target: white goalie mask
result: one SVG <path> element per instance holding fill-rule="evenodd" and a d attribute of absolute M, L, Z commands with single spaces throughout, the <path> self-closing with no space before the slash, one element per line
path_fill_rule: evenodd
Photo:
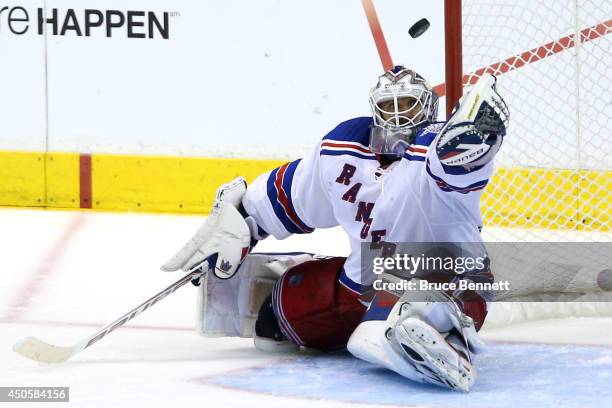
<path fill-rule="evenodd" d="M 436 120 L 438 104 L 438 98 L 427 81 L 417 73 L 402 66 L 396 66 L 379 77 L 377 84 L 370 90 L 369 101 L 374 121 L 370 137 L 370 148 L 372 152 L 379 154 L 389 154 L 399 156 L 403 155 L 408 145 L 412 142 L 412 138 L 419 129 Z"/>

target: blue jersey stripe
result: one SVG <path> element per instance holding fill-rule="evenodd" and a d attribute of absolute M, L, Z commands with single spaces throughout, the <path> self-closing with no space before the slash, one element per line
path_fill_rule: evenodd
<path fill-rule="evenodd" d="M 311 233 L 314 229 L 305 224 L 298 216 L 292 201 L 291 190 L 294 175 L 298 165 L 302 159 L 299 159 L 292 162 L 288 165 L 283 178 L 282 183 L 282 187 L 288 199 L 290 207 L 296 219 L 291 219 L 306 233 Z"/>
<path fill-rule="evenodd" d="M 488 179 L 482 180 L 464 187 L 460 187 L 449 184 L 441 178 L 435 175 L 431 172 L 428 159 L 426 166 L 426 170 L 429 175 L 433 179 L 437 182 L 438 186 L 442 191 L 449 192 L 458 192 L 464 194 L 466 194 L 472 191 L 476 191 L 484 188 L 488 183 Z"/>
<path fill-rule="evenodd" d="M 345 272 L 344 268 L 342 268 L 339 280 L 342 284 L 351 290 L 359 294 L 362 294 L 366 292 L 369 288 L 368 286 L 365 286 L 354 281 L 347 276 Z"/>
<path fill-rule="evenodd" d="M 275 183 L 278 172 L 278 168 L 271 172 L 268 178 L 267 183 L 267 194 L 274 212 L 277 217 L 281 222 L 287 231 L 292 234 L 301 234 L 306 232 L 297 226 L 289 217 L 285 210 L 278 200 L 278 194 Z"/>
<path fill-rule="evenodd" d="M 346 141 L 356 142 L 366 146 L 369 144 L 370 131 L 373 121 L 372 117 L 357 117 L 359 118 L 354 118 L 341 123 L 328 133 L 322 140 L 337 141 L 341 142 Z"/>
<path fill-rule="evenodd" d="M 448 166 L 441 163 L 443 169 L 446 174 L 455 175 L 464 175 L 481 169 L 487 164 L 483 165 L 474 167 L 467 169 L 463 166 Z"/>
<path fill-rule="evenodd" d="M 405 153 L 402 157 L 410 161 L 414 161 L 425 162 L 426 158 L 422 156 L 411 155 L 407 153 Z"/>

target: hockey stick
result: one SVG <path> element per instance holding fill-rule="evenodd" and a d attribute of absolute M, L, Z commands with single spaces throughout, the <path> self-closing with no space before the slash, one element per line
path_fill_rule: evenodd
<path fill-rule="evenodd" d="M 362 5 L 365 12 L 372 35 L 384 70 L 386 71 L 394 67 L 391 56 L 383 33 L 381 27 L 373 2 L 373 0 L 362 0 Z"/>
<path fill-rule="evenodd" d="M 379 56 L 382 66 L 385 71 L 390 70 L 394 66 L 386 40 L 375 8 L 372 0 L 362 0 L 362 5 L 366 15 L 368 22 Z M 414 39 L 418 38 L 428 30 L 430 26 L 430 22 L 425 18 L 421 18 L 410 27 L 408 31 L 409 35 Z"/>
<path fill-rule="evenodd" d="M 13 350 L 24 357 L 36 361 L 44 363 L 60 363 L 64 362 L 73 356 L 92 345 L 116 329 L 134 318 L 164 298 L 189 282 L 203 275 L 201 268 L 203 263 L 188 271 L 188 273 L 179 280 L 169 286 L 134 308 L 119 318 L 105 326 L 89 337 L 70 347 L 55 346 L 42 341 L 34 337 L 27 337 L 19 341 L 13 346 Z"/>

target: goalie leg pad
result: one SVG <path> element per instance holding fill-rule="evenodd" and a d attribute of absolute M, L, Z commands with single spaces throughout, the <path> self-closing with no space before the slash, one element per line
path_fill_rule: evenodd
<path fill-rule="evenodd" d="M 425 382 L 454 389 L 468 391 L 475 379 L 475 370 L 471 364 L 471 354 L 482 349 L 482 343 L 477 335 L 473 320 L 462 312 L 461 308 L 444 293 L 435 291 L 407 291 L 393 306 L 389 312 L 384 312 L 389 309 L 390 294 L 385 292 L 377 293 L 363 321 L 357 328 L 349 340 L 348 349 L 356 357 L 390 369 L 414 381 Z M 386 317 L 386 321 L 378 320 L 382 317 Z"/>
<path fill-rule="evenodd" d="M 456 297 L 452 301 L 446 294 L 440 293 L 439 295 L 433 294 L 428 297 L 434 301 L 425 301 L 429 292 L 421 291 L 408 291 L 401 296 L 401 301 L 406 302 L 411 302 L 415 310 L 414 314 L 418 313 L 419 317 L 438 329 L 440 331 L 448 331 L 449 327 L 454 324 L 451 319 L 450 315 L 464 314 L 472 320 L 476 333 L 482 326 L 486 318 L 488 310 L 486 301 L 481 297 L 475 294 L 465 293 L 461 295 L 461 300 Z M 374 296 L 363 320 L 384 320 L 388 318 L 393 307 L 400 299 L 400 295 L 383 291 L 377 291 Z"/>
<path fill-rule="evenodd" d="M 298 265 L 287 272 L 276 284 L 273 295 L 273 307 L 281 329 L 287 338 L 294 344 L 324 351 L 345 347 L 351 334 L 357 326 L 365 313 L 365 307 L 359 300 L 359 296 L 338 283 L 339 276 L 346 258 L 340 257 L 318 259 Z"/>
<path fill-rule="evenodd" d="M 417 371 L 422 375 L 421 379 L 425 382 L 453 389 L 457 389 L 468 392 L 475 380 L 477 374 L 470 362 L 454 349 L 436 329 L 418 318 L 407 317 L 386 334 L 391 346 L 398 355 L 410 361 Z"/>
<path fill-rule="evenodd" d="M 430 325 L 419 318 L 410 315 L 415 310 L 404 307 L 405 303 L 398 302 L 394 307 L 387 321 L 381 321 L 371 320 L 362 322 L 357 328 L 349 340 L 348 349 L 354 356 L 374 364 L 385 367 L 413 381 L 432 384 L 453 389 L 468 391 L 475 379 L 476 375 L 475 369 L 463 354 L 466 350 L 461 339 L 454 336 L 452 341 L 460 341 L 459 353 L 456 348 L 446 340 L 446 333 L 441 333 Z"/>
<path fill-rule="evenodd" d="M 294 266 L 313 259 L 312 254 L 264 254 L 252 253 L 247 256 L 235 275 L 232 279 L 220 279 L 212 274 L 205 274 L 198 289 L 197 324 L 197 330 L 206 337 L 228 336 L 249 337 L 253 335 L 255 322 L 262 304 L 271 293 L 275 284 L 285 271 Z"/>

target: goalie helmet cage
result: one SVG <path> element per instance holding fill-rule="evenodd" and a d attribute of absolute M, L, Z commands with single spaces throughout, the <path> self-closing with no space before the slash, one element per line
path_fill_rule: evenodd
<path fill-rule="evenodd" d="M 554 253 L 554 242 L 612 242 L 612 85 L 611 58 L 612 4 L 609 0 L 560 0 L 555 2 L 522 0 L 445 0 L 446 86 L 440 88 L 446 95 L 446 105 L 448 113 L 464 91 L 474 84 L 483 73 L 490 72 L 498 77 L 498 86 L 510 109 L 511 121 L 503 146 L 496 160 L 496 172 L 482 197 L 483 235 L 484 241 L 519 242 L 548 242 Z M 512 281 L 520 286 L 511 296 L 523 295 L 525 300 L 558 299 L 554 294 L 576 300 L 593 299 L 611 302 L 559 302 L 519 304 L 494 304 L 489 325 L 548 317 L 612 315 L 612 297 L 597 285 L 597 271 L 582 270 L 577 276 L 568 277 L 550 270 L 536 276 L 512 276 Z M 497 280 L 507 278 L 505 270 L 494 270 Z M 600 255 L 579 253 L 576 259 Z"/>

